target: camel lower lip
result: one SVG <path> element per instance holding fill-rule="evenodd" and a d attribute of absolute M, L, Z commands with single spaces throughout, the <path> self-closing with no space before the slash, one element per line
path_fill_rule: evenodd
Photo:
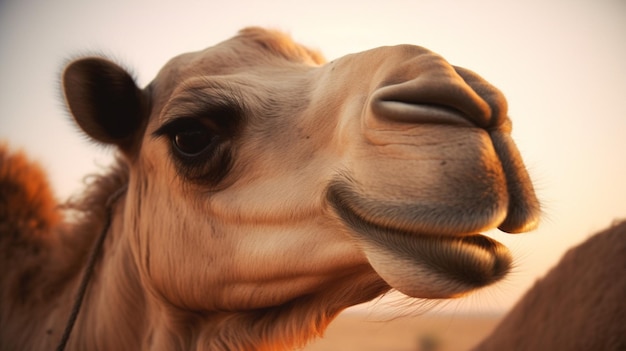
<path fill-rule="evenodd" d="M 371 229 L 360 233 L 364 239 L 370 241 L 370 245 L 388 252 L 406 262 L 423 267 L 446 280 L 458 283 L 460 290 L 469 290 L 488 285 L 500 279 L 508 272 L 510 264 L 510 255 L 506 248 L 494 240 L 479 234 L 450 237 L 419 235 L 388 231 L 382 232 L 378 229 Z"/>
<path fill-rule="evenodd" d="M 496 241 L 480 234 L 464 234 L 456 236 L 429 235 L 424 233 L 413 233 L 372 223 L 358 215 L 343 201 L 333 201 L 333 195 L 329 195 L 329 200 L 345 224 L 355 233 L 355 237 L 363 243 L 368 258 L 373 267 L 389 285 L 410 296 L 419 297 L 435 298 L 456 296 L 498 281 L 508 273 L 511 263 L 511 257 L 508 249 Z M 425 273 L 432 278 L 424 279 Z"/>

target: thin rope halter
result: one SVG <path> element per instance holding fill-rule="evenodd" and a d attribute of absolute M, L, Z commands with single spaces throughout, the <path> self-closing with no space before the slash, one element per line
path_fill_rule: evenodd
<path fill-rule="evenodd" d="M 55 351 L 64 351 L 80 310 L 86 291 L 88 285 L 93 275 L 96 262 L 102 250 L 103 243 L 110 228 L 112 220 L 112 205 L 126 190 L 128 186 L 124 186 L 112 194 L 107 200 L 105 207 L 105 221 L 102 229 L 90 253 L 84 273 L 76 295 L 74 303 L 62 336 L 58 345 Z"/>

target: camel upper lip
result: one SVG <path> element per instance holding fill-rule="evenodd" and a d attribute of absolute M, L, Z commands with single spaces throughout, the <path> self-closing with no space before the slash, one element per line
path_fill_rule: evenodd
<path fill-rule="evenodd" d="M 352 210 L 345 200 L 338 198 L 339 194 L 333 192 L 331 187 L 328 192 L 328 199 L 331 205 L 344 223 L 361 239 L 374 246 L 385 250 L 402 259 L 423 267 L 468 290 L 488 285 L 499 280 L 508 273 L 512 261 L 509 250 L 497 241 L 477 233 L 460 233 L 456 235 L 433 235 L 425 233 L 415 233 L 388 226 L 382 226 L 367 220 Z"/>

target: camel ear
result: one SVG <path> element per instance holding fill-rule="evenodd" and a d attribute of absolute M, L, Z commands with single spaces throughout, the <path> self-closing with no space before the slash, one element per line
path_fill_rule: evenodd
<path fill-rule="evenodd" d="M 118 65 L 102 58 L 91 57 L 77 60 L 68 65 L 63 74 L 63 89 L 67 105 L 75 120 L 82 130 L 92 138 L 99 142 L 117 145 L 127 152 L 132 147 L 137 135 L 143 124 L 143 102 L 142 93 L 129 73 Z"/>

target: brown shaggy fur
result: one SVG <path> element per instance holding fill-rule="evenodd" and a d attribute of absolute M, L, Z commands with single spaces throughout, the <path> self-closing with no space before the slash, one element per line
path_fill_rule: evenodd
<path fill-rule="evenodd" d="M 58 293 L 59 280 L 49 278 L 53 276 L 49 262 L 54 259 L 50 250 L 60 239 L 58 232 L 61 216 L 45 176 L 40 167 L 29 162 L 22 153 L 10 153 L 4 144 L 0 149 L 0 253 L 0 311 L 0 350 L 20 349 L 36 330 L 31 329 L 27 322 L 33 315 L 26 317 L 24 310 L 31 309 L 30 313 L 48 309 L 46 301 L 50 296 Z M 17 336 L 22 335 L 21 340 L 14 340 L 10 343 L 8 335 Z M 42 280 L 46 282 L 43 287 L 38 286 Z"/>
<path fill-rule="evenodd" d="M 560 262 L 523 297 L 489 337 L 474 350 L 478 351 L 521 350 L 558 350 L 562 351 L 575 350 L 626 350 L 626 260 L 626 221 L 614 225 L 567 252 Z"/>
<path fill-rule="evenodd" d="M 46 176 L 39 165 L 28 160 L 22 152 L 11 152 L 6 145 L 0 145 L 0 346 L 0 350 L 25 350 L 27 345 L 32 345 L 33 338 L 42 342 L 33 349 L 53 349 L 64 326 L 53 323 L 51 316 L 60 314 L 60 322 L 65 320 L 69 307 L 68 303 L 58 299 L 62 294 L 73 296 L 76 279 L 81 271 L 90 246 L 103 221 L 104 204 L 108 195 L 127 182 L 127 171 L 123 166 L 114 167 L 106 176 L 95 176 L 90 179 L 84 197 L 74 199 L 65 204 L 59 204 L 54 198 Z M 32 323 L 33 318 L 50 319 L 47 323 Z M 48 335 L 41 338 L 37 335 Z"/>
<path fill-rule="evenodd" d="M 24 238 L 18 234 L 23 233 L 29 233 L 41 240 L 48 233 L 50 229 L 58 224 L 60 217 L 55 200 L 45 175 L 38 165 L 30 164 L 23 153 L 8 154 L 7 145 L 0 145 L 0 187 L 2 191 L 0 201 L 0 232 L 3 236 L 4 242 L 8 236 L 17 240 L 38 240 L 34 238 Z"/>

